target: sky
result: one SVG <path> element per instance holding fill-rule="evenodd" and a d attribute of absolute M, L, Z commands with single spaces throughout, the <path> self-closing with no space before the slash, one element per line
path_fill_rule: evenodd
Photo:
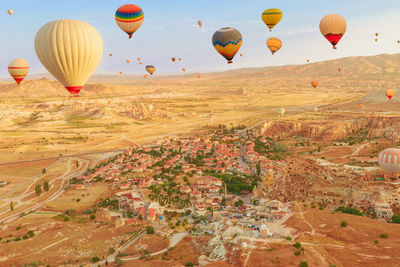
<path fill-rule="evenodd" d="M 312 62 L 351 56 L 363 56 L 390 53 L 400 53 L 400 45 L 396 43 L 400 38 L 400 0 L 284 0 L 276 1 L 254 0 L 204 0 L 200 1 L 184 0 L 143 0 L 137 1 L 101 0 L 0 0 L 0 29 L 2 36 L 0 43 L 0 65 L 0 77 L 8 77 L 7 66 L 13 58 L 22 57 L 30 62 L 31 69 L 30 74 L 47 73 L 36 56 L 34 48 L 34 38 L 40 27 L 50 21 L 60 19 L 78 19 L 88 22 L 96 28 L 102 37 L 104 45 L 103 59 L 95 73 L 100 74 L 117 74 L 120 70 L 127 74 L 145 74 L 144 65 L 156 65 L 158 75 L 180 73 L 181 68 L 187 68 L 187 73 L 210 72 L 241 68 L 274 66 L 296 64 L 305 64 L 308 58 Z M 225 59 L 214 50 L 211 41 L 213 33 L 220 28 L 229 26 L 242 32 L 243 44 L 238 54 L 243 53 L 243 57 L 236 56 L 233 64 L 227 64 Z M 119 6 L 130 3 L 135 4 L 142 8 L 144 13 L 144 23 L 131 40 L 116 24 L 114 18 L 115 11 Z M 339 44 L 337 50 L 333 50 L 330 44 L 319 32 L 319 22 L 323 16 L 336 12 L 347 20 L 347 32 Z M 284 14 L 281 22 L 270 32 L 261 19 L 262 12 L 269 8 L 280 8 Z M 279 37 L 283 43 L 282 49 L 272 56 L 266 46 L 266 40 L 271 37 Z M 182 57 L 182 62 L 172 63 L 171 57 Z M 200 30 L 197 24 L 198 20 L 204 20 L 204 27 Z M 380 34 L 378 43 L 374 42 L 376 31 Z M 6 13 L 9 8 L 15 11 L 11 17 Z M 138 64 L 136 57 L 142 57 L 143 65 Z M 132 63 L 126 64 L 125 59 L 130 59 Z M 114 57 L 108 57 L 109 52 Z"/>

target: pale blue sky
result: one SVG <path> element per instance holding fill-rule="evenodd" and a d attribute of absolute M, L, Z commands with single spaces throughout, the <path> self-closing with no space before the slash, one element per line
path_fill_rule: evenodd
<path fill-rule="evenodd" d="M 35 54 L 33 42 L 37 30 L 46 23 L 53 20 L 70 18 L 84 20 L 99 30 L 104 42 L 104 57 L 96 73 L 116 73 L 120 71 L 130 74 L 145 74 L 144 65 L 149 64 L 157 65 L 157 74 L 180 73 L 181 67 L 186 67 L 189 72 L 206 72 L 248 67 L 257 67 L 293 64 L 303 64 L 308 57 L 311 61 L 317 61 L 349 56 L 371 55 L 385 53 L 400 53 L 400 45 L 396 44 L 400 37 L 400 0 L 338 0 L 334 1 L 320 0 L 285 0 L 275 1 L 247 0 L 204 0 L 200 1 L 186 0 L 142 0 L 138 1 L 102 0 L 0 0 L 0 30 L 2 34 L 0 61 L 0 77 L 7 77 L 7 65 L 14 57 L 25 57 L 31 64 L 31 73 L 46 73 Z M 216 29 L 230 25 L 241 31 L 244 41 L 239 53 L 243 53 L 245 57 L 235 57 L 234 64 L 230 65 L 212 47 L 211 38 Z M 114 22 L 114 11 L 120 6 L 128 3 L 138 4 L 143 9 L 145 17 L 143 25 L 130 41 Z M 336 51 L 332 49 L 330 45 L 319 32 L 319 21 L 325 14 L 338 13 L 347 20 L 348 28 Z M 280 7 L 284 14 L 282 21 L 270 32 L 261 20 L 261 14 L 266 8 Z M 265 44 L 268 37 L 279 37 L 283 42 L 283 47 L 275 56 L 271 56 Z M 174 64 L 169 60 L 172 56 L 184 58 L 182 63 Z M 204 20 L 205 27 L 200 30 L 197 26 L 198 19 Z M 374 32 L 380 32 L 379 43 L 374 42 Z M 136 62 L 136 57 L 143 58 L 143 67 Z M 7 14 L 8 7 L 15 11 L 13 17 Z M 131 59 L 131 64 L 125 63 L 125 59 Z M 113 53 L 113 57 L 109 57 L 107 53 Z"/>

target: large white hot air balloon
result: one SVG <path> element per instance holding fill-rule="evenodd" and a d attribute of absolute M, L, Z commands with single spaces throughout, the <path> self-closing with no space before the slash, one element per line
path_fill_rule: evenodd
<path fill-rule="evenodd" d="M 46 69 L 73 95 L 77 95 L 99 64 L 102 58 L 103 50 L 103 42 L 101 37 L 97 30 L 92 26 L 85 22 L 77 20 L 66 19 L 53 21 L 46 24 L 40 28 L 36 35 L 35 42 L 35 48 L 37 56 Z"/>
<path fill-rule="evenodd" d="M 389 148 L 380 152 L 378 156 L 378 161 L 380 166 L 384 172 L 386 176 L 393 179 L 398 177 L 400 173 L 400 149 L 396 148 Z"/>
<path fill-rule="evenodd" d="M 29 64 L 25 59 L 21 58 L 16 58 L 9 63 L 8 67 L 8 71 L 9 73 L 16 82 L 19 85 L 27 75 L 29 71 Z"/>

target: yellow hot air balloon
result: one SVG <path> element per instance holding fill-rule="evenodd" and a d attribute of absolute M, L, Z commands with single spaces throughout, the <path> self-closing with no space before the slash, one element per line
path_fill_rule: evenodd
<path fill-rule="evenodd" d="M 270 50 L 272 53 L 273 56 L 275 52 L 276 52 L 282 47 L 282 43 L 280 39 L 274 37 L 267 39 L 267 45 Z"/>
<path fill-rule="evenodd" d="M 9 63 L 8 67 L 8 71 L 9 73 L 16 82 L 19 85 L 27 75 L 29 71 L 29 64 L 25 59 L 21 58 L 16 58 Z"/>
<path fill-rule="evenodd" d="M 182 71 L 185 72 L 186 72 L 186 68 L 182 68 Z"/>
<path fill-rule="evenodd" d="M 282 18 L 283 15 L 281 10 L 276 8 L 271 8 L 273 9 L 268 9 L 263 12 L 262 15 L 262 19 L 266 25 L 267 25 L 270 30 L 271 32 L 273 28 L 279 23 Z"/>
<path fill-rule="evenodd" d="M 389 100 L 393 98 L 392 97 L 395 95 L 395 91 L 392 89 L 387 89 L 385 92 L 385 93 Z"/>
<path fill-rule="evenodd" d="M 50 22 L 41 27 L 37 33 L 35 39 L 35 48 L 37 56 L 43 65 L 71 94 L 75 95 L 79 93 L 81 89 L 100 63 L 103 52 L 103 42 L 101 37 L 97 30 L 92 26 L 85 22 L 77 20 L 65 19 L 67 20 L 58 20 Z"/>
<path fill-rule="evenodd" d="M 333 45 L 333 49 L 336 49 L 336 46 L 343 36 L 345 34 L 347 26 L 345 19 L 339 15 L 335 14 L 331 14 L 322 18 L 320 22 L 320 30 L 323 36 Z"/>
<path fill-rule="evenodd" d="M 233 59 L 240 48 L 242 44 L 242 36 L 240 32 L 236 29 L 231 27 L 222 28 L 215 32 L 212 38 L 212 43 L 216 51 L 227 60 L 229 64 L 233 63 Z"/>
<path fill-rule="evenodd" d="M 153 74 L 154 73 L 156 69 L 155 66 L 151 65 L 147 65 L 145 68 L 149 74 L 150 73 L 152 76 Z"/>
<path fill-rule="evenodd" d="M 13 15 L 14 11 L 12 9 L 8 9 L 7 11 L 9 15 Z"/>

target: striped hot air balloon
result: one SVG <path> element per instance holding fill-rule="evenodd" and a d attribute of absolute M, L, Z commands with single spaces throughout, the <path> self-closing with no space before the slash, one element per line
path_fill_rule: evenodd
<path fill-rule="evenodd" d="M 147 65 L 145 68 L 149 74 L 153 75 L 153 73 L 154 73 L 156 69 L 155 66 L 151 65 Z"/>
<path fill-rule="evenodd" d="M 345 34 L 347 26 L 345 19 L 341 16 L 336 14 L 331 14 L 326 16 L 321 19 L 319 27 L 322 34 L 333 46 L 333 49 L 336 49 L 336 46 L 343 36 Z"/>
<path fill-rule="evenodd" d="M 277 52 L 282 46 L 282 41 L 279 39 L 274 37 L 267 39 L 267 45 L 269 49 L 272 53 L 272 55 L 274 55 L 276 51 Z"/>
<path fill-rule="evenodd" d="M 242 44 L 242 36 L 240 32 L 236 29 L 229 27 L 225 27 L 227 28 L 222 28 L 215 32 L 212 38 L 212 43 L 217 52 L 221 54 L 227 61 L 228 59 L 228 64 L 233 63 L 232 59 L 233 59 L 236 54 L 239 50 Z"/>
<path fill-rule="evenodd" d="M 272 28 L 273 28 L 279 23 L 282 18 L 283 15 L 281 10 L 276 8 L 271 8 L 273 9 L 268 9 L 263 12 L 262 15 L 262 19 L 263 21 L 272 32 Z"/>
<path fill-rule="evenodd" d="M 135 32 L 140 28 L 143 23 L 144 18 L 144 14 L 142 10 L 139 6 L 132 4 L 128 4 L 120 7 L 118 9 L 115 14 L 115 20 L 117 24 L 122 30 L 128 34 L 129 38 L 130 39 Z"/>
<path fill-rule="evenodd" d="M 380 166 L 386 175 L 390 178 L 398 178 L 400 171 L 400 149 L 396 148 L 389 148 L 380 152 L 379 156 L 378 157 L 378 161 Z"/>
<path fill-rule="evenodd" d="M 21 58 L 16 58 L 9 63 L 8 67 L 8 71 L 9 73 L 19 86 L 24 79 L 27 75 L 29 71 L 29 64 L 25 59 Z"/>

